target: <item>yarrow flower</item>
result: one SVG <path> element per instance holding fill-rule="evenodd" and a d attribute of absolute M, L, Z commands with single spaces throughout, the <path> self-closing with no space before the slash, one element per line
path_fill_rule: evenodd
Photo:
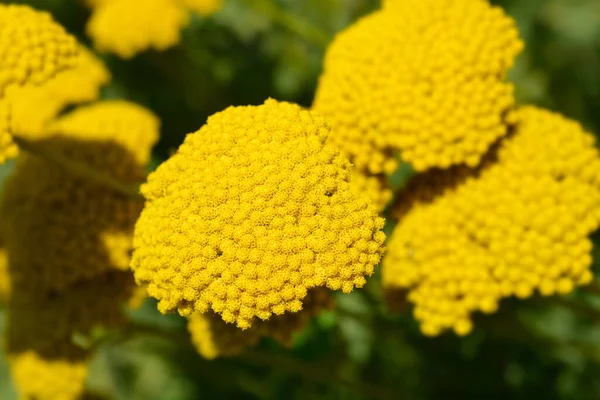
<path fill-rule="evenodd" d="M 428 180 L 439 185 L 430 191 L 421 190 L 408 195 L 410 207 L 405 204 L 406 198 L 400 198 L 399 212 L 403 217 L 391 237 L 382 272 L 383 285 L 390 289 L 404 289 L 409 292 L 408 299 L 415 304 L 414 314 L 425 334 L 436 335 L 451 327 L 459 334 L 466 334 L 472 329 L 471 314 L 476 311 L 495 312 L 500 299 L 511 296 L 526 299 L 536 291 L 543 295 L 568 294 L 578 285 L 585 285 L 591 281 L 592 244 L 588 236 L 600 226 L 600 158 L 592 135 L 584 131 L 580 125 L 557 114 L 532 107 L 524 107 L 511 114 L 507 120 L 513 133 L 502 141 L 495 153 L 478 169 L 468 174 L 462 169 L 447 171 L 446 176 Z"/>
<path fill-rule="evenodd" d="M 147 200 L 141 216 L 136 225 L 132 266 L 137 282 L 147 287 L 149 295 L 159 300 L 160 312 L 177 311 L 186 317 L 194 312 L 206 313 L 211 309 L 225 321 L 247 330 L 257 319 L 268 320 L 271 316 L 300 311 L 309 289 L 322 286 L 347 293 L 356 287 L 362 287 L 380 260 L 385 236 L 381 230 L 384 221 L 366 198 L 355 197 L 350 190 L 350 164 L 336 149 L 324 143 L 330 131 L 319 116 L 292 104 L 267 100 L 264 105 L 229 108 L 212 116 L 200 130 L 188 136 L 176 154 L 150 175 L 141 190 Z"/>
<path fill-rule="evenodd" d="M 0 164 L 4 163 L 7 159 L 15 157 L 19 152 L 11 137 L 10 104 L 4 97 L 6 91 L 10 86 L 27 84 L 36 85 L 41 84 L 52 78 L 58 73 L 74 66 L 79 58 L 75 40 L 61 26 L 54 22 L 49 13 L 36 11 L 28 6 L 0 4 Z"/>
<path fill-rule="evenodd" d="M 28 138 L 37 138 L 44 134 L 46 126 L 52 120 L 68 105 L 93 101 L 99 97 L 100 88 L 109 82 L 111 77 L 109 72 L 101 60 L 83 46 L 79 46 L 80 57 L 76 66 L 59 73 L 55 77 L 40 85 L 29 84 L 22 86 L 14 86 L 8 89 L 6 96 L 10 105 L 11 131 Z"/>
<path fill-rule="evenodd" d="M 190 19 L 188 9 L 205 16 L 211 14 L 220 8 L 222 0 L 88 0 L 88 4 L 93 8 L 93 13 L 88 23 L 87 30 L 99 50 L 113 52 L 123 58 L 131 58 L 136 54 L 151 48 L 162 51 L 179 43 L 181 37 L 180 33 L 181 29 L 188 25 Z"/>
<path fill-rule="evenodd" d="M 279 316 L 274 316 L 266 321 L 258 321 L 248 329 L 243 331 L 234 326 L 223 321 L 221 317 L 212 312 L 206 313 L 195 313 L 190 316 L 188 326 L 194 346 L 203 357 L 209 359 L 220 357 L 228 357 L 237 355 L 247 348 L 256 345 L 262 337 L 269 337 L 274 339 L 286 346 L 291 346 L 294 334 L 305 328 L 312 317 L 325 309 L 333 308 L 333 299 L 328 289 L 318 288 L 309 291 L 303 302 L 303 309 L 296 313 L 289 313 Z"/>
<path fill-rule="evenodd" d="M 419 172 L 434 167 L 446 168 L 458 164 L 477 165 L 481 157 L 496 140 L 506 134 L 504 119 L 514 102 L 512 85 L 503 80 L 523 46 L 513 20 L 500 9 L 483 0 L 455 1 L 413 0 L 392 1 L 383 9 L 365 17 L 338 35 L 328 49 L 313 108 L 324 116 L 332 126 L 330 141 L 341 149 L 359 169 L 372 174 L 391 173 L 398 167 L 397 154 Z"/>
<path fill-rule="evenodd" d="M 130 199 L 103 186 L 75 176 L 38 158 L 25 154 L 18 159 L 14 173 L 6 182 L 0 205 L 1 231 L 10 260 L 12 281 L 15 287 L 37 287 L 61 290 L 82 279 L 90 279 L 113 268 L 124 270 L 128 269 L 134 224 L 143 206 L 141 201 Z M 125 183 L 135 183 L 143 180 L 152 145 L 158 139 L 158 119 L 146 109 L 123 101 L 107 101 L 80 108 L 51 123 L 43 139 L 36 141 L 37 145 L 58 156 L 78 162 Z M 37 248 L 31 252 L 32 243 Z"/>
<path fill-rule="evenodd" d="M 386 176 L 384 175 L 372 175 L 366 174 L 354 167 L 351 174 L 350 189 L 355 196 L 364 196 L 370 200 L 377 208 L 379 212 L 382 212 L 393 197 L 393 192 Z"/>

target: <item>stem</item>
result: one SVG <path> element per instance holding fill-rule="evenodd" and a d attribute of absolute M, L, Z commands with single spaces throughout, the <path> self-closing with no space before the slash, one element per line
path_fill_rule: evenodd
<path fill-rule="evenodd" d="M 139 191 L 139 185 L 135 184 L 130 185 L 121 182 L 107 175 L 100 173 L 92 168 L 82 163 L 66 159 L 48 151 L 38 144 L 34 142 L 18 136 L 12 135 L 14 143 L 22 150 L 59 167 L 65 170 L 69 173 L 80 178 L 88 179 L 104 186 L 130 198 L 140 200 L 145 200 Z"/>
<path fill-rule="evenodd" d="M 278 5 L 272 0 L 241 0 L 245 5 L 257 12 L 267 16 L 273 21 L 280 25 L 284 28 L 323 48 L 327 47 L 331 39 L 329 34 L 305 20 L 295 15 L 289 13 Z"/>

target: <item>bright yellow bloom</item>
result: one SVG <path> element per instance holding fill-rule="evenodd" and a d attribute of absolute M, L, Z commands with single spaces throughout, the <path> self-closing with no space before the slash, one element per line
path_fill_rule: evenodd
<path fill-rule="evenodd" d="M 356 196 L 365 196 L 376 206 L 379 212 L 383 211 L 393 196 L 393 192 L 390 186 L 386 176 L 380 175 L 373 176 L 365 173 L 353 167 L 350 184 L 350 191 Z"/>
<path fill-rule="evenodd" d="M 523 46 L 513 20 L 497 7 L 492 7 L 485 1 L 448 1 L 442 5 L 432 0 L 403 0 L 395 3 L 362 19 L 338 35 L 328 50 L 313 108 L 324 116 L 332 126 L 330 141 L 341 149 L 358 168 L 374 174 L 391 173 L 398 167 L 397 153 L 419 172 L 434 167 L 446 168 L 458 164 L 476 165 L 492 143 L 505 134 L 504 115 L 514 104 L 512 85 L 503 80 Z"/>
<path fill-rule="evenodd" d="M 76 66 L 60 73 L 55 77 L 40 85 L 13 86 L 8 90 L 7 95 L 11 108 L 12 131 L 24 137 L 33 138 L 39 137 L 45 133 L 46 125 L 58 115 L 66 105 L 93 101 L 99 97 L 100 88 L 110 81 L 110 74 L 103 62 L 83 46 L 80 46 L 80 58 Z"/>
<path fill-rule="evenodd" d="M 186 8 L 203 16 L 207 16 L 212 14 L 218 11 L 222 6 L 224 0 L 181 0 L 181 2 Z"/>
<path fill-rule="evenodd" d="M 211 359 L 238 355 L 246 348 L 256 345 L 262 337 L 270 337 L 287 346 L 291 346 L 294 334 L 305 328 L 312 318 L 324 309 L 332 308 L 333 302 L 330 292 L 325 289 L 314 289 L 309 292 L 303 302 L 303 309 L 296 313 L 289 313 L 279 316 L 274 316 L 267 321 L 257 321 L 251 328 L 242 331 L 232 324 L 228 324 L 221 319 L 221 317 L 211 312 L 207 313 L 194 313 L 189 318 L 188 328 L 193 342 L 198 351 L 204 358 Z"/>
<path fill-rule="evenodd" d="M 22 399 L 51 400 L 70 400 L 79 399 L 84 390 L 88 369 L 86 361 L 67 357 L 47 358 L 41 356 L 33 350 L 17 354 L 9 357 L 13 379 Z"/>
<path fill-rule="evenodd" d="M 112 52 L 124 58 L 130 58 L 138 53 L 151 48 L 158 50 L 164 50 L 177 44 L 180 40 L 180 30 L 189 23 L 189 14 L 177 2 L 170 0 L 114 0 L 100 3 L 94 10 L 87 27 L 87 31 L 100 51 Z"/>
<path fill-rule="evenodd" d="M 130 299 L 136 288 L 133 278 L 129 272 L 119 271 L 110 271 L 91 280 L 77 282 L 61 292 L 47 291 L 30 292 L 27 287 L 16 286 L 9 300 L 8 307 L 7 354 L 17 388 L 22 398 L 33 398 L 43 400 L 65 399 L 69 400 L 78 398 L 83 391 L 87 375 L 89 351 L 76 345 L 72 337 L 76 334 L 88 337 L 95 327 L 112 327 L 125 323 L 123 307 Z"/>
<path fill-rule="evenodd" d="M 74 282 L 95 277 L 112 268 L 127 269 L 132 245 L 133 228 L 144 202 L 128 198 L 105 187 L 77 177 L 38 158 L 24 154 L 18 161 L 13 175 L 7 180 L 0 207 L 0 217 L 5 245 L 10 257 L 12 283 L 16 287 L 48 288 L 62 290 Z M 144 108 L 122 101 L 108 101 L 77 109 L 52 123 L 44 139 L 38 140 L 37 144 L 53 154 L 85 164 L 124 183 L 135 183 L 143 180 L 151 148 L 158 137 L 158 121 L 154 115 Z M 31 243 L 35 243 L 35 251 L 31 250 Z"/>
<path fill-rule="evenodd" d="M 476 311 L 495 312 L 501 298 L 512 296 L 527 298 L 537 291 L 544 295 L 568 294 L 578 285 L 591 282 L 591 242 L 588 236 L 600 226 L 600 157 L 596 149 L 593 136 L 583 130 L 580 125 L 559 115 L 532 107 L 524 107 L 508 117 L 514 134 L 504 140 L 493 156 L 479 169 L 467 176 L 464 169 L 456 171 L 455 175 L 429 181 L 442 186 L 433 187 L 429 194 L 409 197 L 412 207 L 401 203 L 399 214 L 404 215 L 392 236 L 382 272 L 383 284 L 391 289 L 404 288 L 410 291 L 408 299 L 415 304 L 414 314 L 426 335 L 435 335 L 451 327 L 459 334 L 466 334 L 472 329 L 471 314 Z"/>
<path fill-rule="evenodd" d="M 8 159 L 15 158 L 18 154 L 18 148 L 13 141 L 10 131 L 11 125 L 10 106 L 8 101 L 4 98 L 0 98 L 0 164 L 2 164 Z"/>
<path fill-rule="evenodd" d="M 210 117 L 207 124 L 187 138 L 176 154 L 150 175 L 142 191 L 147 200 L 144 210 L 136 225 L 132 266 L 138 283 L 147 285 L 150 296 L 158 298 L 160 312 L 178 311 L 182 315 L 213 310 L 229 323 L 235 322 L 242 329 L 249 328 L 257 318 L 267 320 L 273 315 L 299 311 L 309 288 L 324 287 L 349 293 L 354 287 L 362 287 L 380 260 L 385 236 L 381 230 L 383 221 L 367 199 L 354 197 L 350 189 L 350 163 L 325 142 L 330 131 L 320 117 L 295 105 L 269 100 L 262 106 L 231 107 Z"/>

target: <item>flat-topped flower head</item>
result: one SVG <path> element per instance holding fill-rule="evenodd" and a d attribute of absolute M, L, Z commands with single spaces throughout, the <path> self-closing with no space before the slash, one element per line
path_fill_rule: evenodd
<path fill-rule="evenodd" d="M 380 260 L 385 236 L 381 231 L 383 221 L 367 199 L 354 196 L 350 189 L 350 164 L 334 147 L 324 144 L 330 131 L 320 117 L 295 105 L 269 100 L 262 106 L 231 107 L 212 116 L 200 130 L 188 136 L 175 155 L 150 175 L 141 190 L 148 201 L 136 225 L 132 266 L 137 282 L 148 287 L 148 294 L 158 299 L 160 312 L 178 311 L 183 315 L 211 310 L 242 329 L 250 328 L 256 318 L 267 320 L 273 315 L 300 311 L 308 290 L 315 287 L 326 287 L 346 293 L 363 286 Z"/>
<path fill-rule="evenodd" d="M 74 282 L 92 278 L 111 269 L 128 269 L 132 244 L 133 229 L 144 202 L 123 195 L 89 180 L 75 176 L 34 156 L 23 154 L 18 160 L 12 176 L 6 181 L 0 205 L 1 230 L 10 259 L 11 277 L 14 285 L 61 290 Z M 77 109 L 53 122 L 44 138 L 36 141 L 37 145 L 54 155 L 83 164 L 101 173 L 132 185 L 143 180 L 152 145 L 158 138 L 159 121 L 151 112 L 137 105 L 120 101 L 108 101 Z"/>
<path fill-rule="evenodd" d="M 543 295 L 568 294 L 577 286 L 591 282 L 592 244 L 588 236 L 600 226 L 600 158 L 592 135 L 584 131 L 579 124 L 554 113 L 525 106 L 508 117 L 514 133 L 503 141 L 492 160 L 469 177 L 457 168 L 455 178 L 430 180 L 436 186 L 429 197 L 423 195 L 411 208 L 401 205 L 399 214 L 403 216 L 391 238 L 382 273 L 383 285 L 391 289 L 404 289 L 409 292 L 408 299 L 415 304 L 414 313 L 426 335 L 436 335 L 451 327 L 459 334 L 467 334 L 472 329 L 471 314 L 476 311 L 495 312 L 502 297 L 528 298 L 536 291 Z M 449 185 L 445 190 L 439 186 L 443 181 Z"/>
<path fill-rule="evenodd" d="M 398 164 L 397 154 L 419 171 L 435 167 L 445 168 L 459 164 L 475 166 L 486 151 L 498 138 L 506 134 L 505 115 L 514 103 L 512 85 L 503 80 L 523 46 L 513 20 L 497 8 L 484 1 L 445 1 L 442 6 L 438 0 L 399 0 L 360 20 L 338 35 L 328 49 L 313 108 L 325 117 L 332 126 L 330 141 L 341 149 L 358 168 L 374 174 L 394 172 Z"/>
<path fill-rule="evenodd" d="M 56 75 L 60 71 L 76 65 L 78 53 L 75 39 L 65 31 L 63 27 L 56 23 L 49 13 L 35 10 L 28 6 L 18 5 L 0 5 L 0 97 L 9 85 L 30 83 L 35 84 L 40 84 Z"/>
<path fill-rule="evenodd" d="M 97 48 L 101 51 L 113 52 L 124 58 L 130 58 L 138 53 L 149 49 L 153 49 L 161 51 L 173 46 L 180 41 L 180 30 L 189 23 L 189 16 L 185 9 L 177 2 L 172 0 L 115 0 L 98 2 L 88 23 L 87 30 Z"/>
<path fill-rule="evenodd" d="M 36 138 L 44 135 L 48 124 L 68 105 L 94 101 L 99 97 L 100 88 L 110 81 L 110 73 L 101 60 L 81 44 L 79 47 L 80 57 L 76 66 L 59 73 L 53 78 L 40 85 L 29 84 L 22 86 L 13 86 L 8 89 L 6 96 L 10 104 L 12 132 L 16 132 L 20 135 L 29 139 Z"/>
<path fill-rule="evenodd" d="M 279 316 L 274 316 L 266 321 L 258 321 L 246 330 L 240 330 L 235 325 L 224 322 L 220 316 L 211 312 L 207 313 L 194 313 L 189 318 L 188 328 L 194 345 L 203 358 L 212 359 L 219 357 L 229 357 L 238 355 L 248 348 L 256 345 L 262 337 L 269 337 L 288 347 L 292 346 L 294 335 L 304 329 L 313 317 L 317 315 L 322 311 L 333 307 L 333 299 L 330 292 L 323 288 L 317 288 L 309 291 L 303 302 L 303 309 L 295 313 L 289 313 Z"/>

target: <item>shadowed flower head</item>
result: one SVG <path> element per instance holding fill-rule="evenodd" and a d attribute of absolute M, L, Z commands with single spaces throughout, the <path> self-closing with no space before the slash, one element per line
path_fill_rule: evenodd
<path fill-rule="evenodd" d="M 320 117 L 295 105 L 269 100 L 262 106 L 232 107 L 212 116 L 200 130 L 188 136 L 176 154 L 150 175 L 142 191 L 147 200 L 144 210 L 136 225 L 132 266 L 137 282 L 148 287 L 148 293 L 159 300 L 159 309 L 163 312 L 178 310 L 182 315 L 213 310 L 227 322 L 234 322 L 242 329 L 250 328 L 256 317 L 265 321 L 273 315 L 300 311 L 308 289 L 320 286 L 349 293 L 355 287 L 362 287 L 380 260 L 385 236 L 381 231 L 383 221 L 366 198 L 357 198 L 350 191 L 350 163 L 335 149 L 325 144 L 329 130 Z"/>
<path fill-rule="evenodd" d="M 131 252 L 133 228 L 143 205 L 141 201 L 127 198 L 122 195 L 88 180 L 71 175 L 67 172 L 36 157 L 25 154 L 18 159 L 14 173 L 6 182 L 0 206 L 0 218 L 3 222 L 2 233 L 9 256 L 12 282 L 17 287 L 48 288 L 60 291 L 74 282 L 94 277 L 112 268 L 127 269 Z M 45 138 L 35 143 L 54 155 L 84 164 L 124 183 L 135 183 L 143 180 L 152 145 L 158 137 L 158 119 L 144 108 L 125 102 L 115 101 L 96 104 L 78 109 L 52 123 Z"/>
<path fill-rule="evenodd" d="M 493 142 L 506 133 L 504 116 L 514 103 L 512 86 L 503 80 L 523 46 L 513 20 L 500 9 L 482 0 L 468 1 L 399 0 L 360 20 L 338 35 L 327 51 L 324 69 L 315 98 L 314 109 L 324 115 L 332 126 L 330 141 L 341 149 L 358 168 L 374 174 L 394 172 L 398 164 L 396 157 L 398 153 L 418 171 L 460 164 L 476 165 Z"/>
<path fill-rule="evenodd" d="M 238 355 L 246 349 L 257 344 L 262 337 L 269 337 L 274 339 L 286 346 L 292 346 L 293 335 L 306 327 L 312 317 L 317 315 L 321 310 L 333 308 L 333 299 L 328 289 L 318 288 L 310 290 L 303 302 L 303 309 L 295 313 L 289 313 L 279 316 L 274 316 L 266 321 L 258 321 L 248 329 L 243 331 L 231 324 L 224 322 L 221 317 L 211 312 L 207 313 L 194 313 L 189 318 L 188 328 L 190 332 L 193 344 L 204 358 L 211 359 Z"/>
<path fill-rule="evenodd" d="M 390 289 L 407 289 L 408 299 L 415 304 L 414 313 L 426 335 L 435 335 L 451 327 L 459 334 L 466 334 L 472 329 L 471 314 L 476 311 L 495 312 L 501 298 L 512 296 L 528 299 L 536 290 L 543 295 L 568 294 L 578 285 L 591 282 L 591 242 L 588 236 L 600 226 L 600 159 L 593 136 L 583 130 L 580 125 L 559 115 L 532 107 L 523 107 L 508 117 L 513 133 L 503 141 L 492 157 L 470 175 L 463 169 L 449 170 L 443 178 L 431 179 L 425 175 L 433 185 L 431 192 L 421 191 L 422 197 L 408 194 L 409 208 L 405 203 L 407 199 L 400 198 L 399 213 L 403 217 L 391 237 L 382 273 L 383 285 Z"/>

